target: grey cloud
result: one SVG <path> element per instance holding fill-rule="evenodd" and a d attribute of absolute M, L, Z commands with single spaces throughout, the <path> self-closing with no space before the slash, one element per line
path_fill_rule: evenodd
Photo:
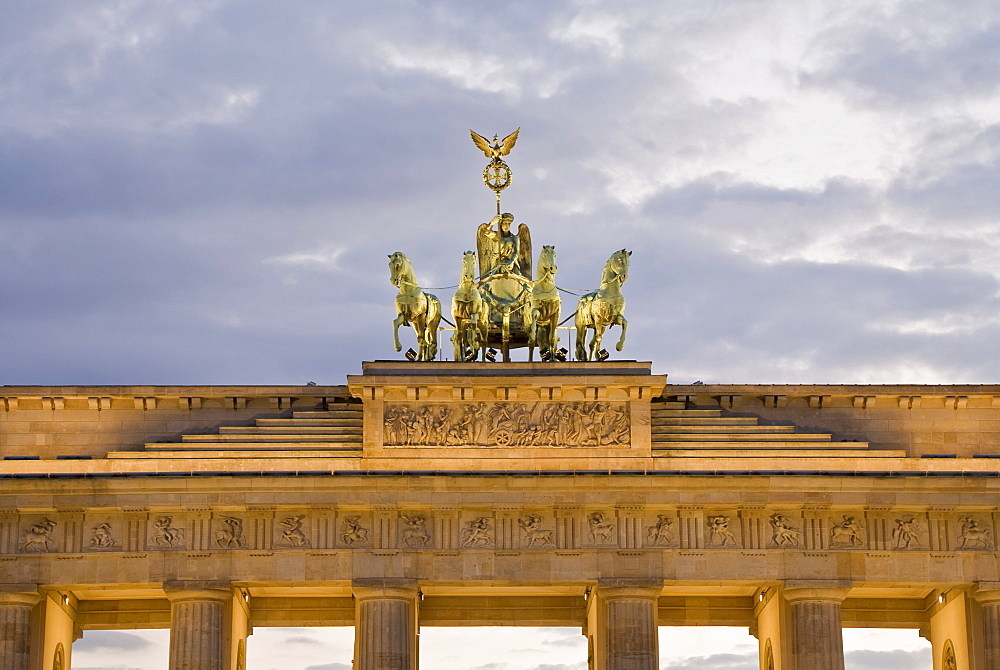
<path fill-rule="evenodd" d="M 922 650 L 908 651 L 901 650 L 885 651 L 863 650 L 845 652 L 845 670 L 930 670 L 932 666 L 932 659 L 931 648 Z"/>
<path fill-rule="evenodd" d="M 307 636 L 300 635 L 296 636 L 292 636 L 285 638 L 284 643 L 288 644 L 311 645 L 319 645 L 323 644 L 319 640 Z"/>
<path fill-rule="evenodd" d="M 96 630 L 87 631 L 81 639 L 74 643 L 74 650 L 85 652 L 113 652 L 136 651 L 153 646 L 151 642 L 139 635 L 118 631 L 105 631 Z"/>

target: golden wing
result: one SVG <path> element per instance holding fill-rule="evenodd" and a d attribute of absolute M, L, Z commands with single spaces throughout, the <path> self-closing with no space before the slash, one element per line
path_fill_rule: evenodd
<path fill-rule="evenodd" d="M 520 127 L 502 140 L 499 152 L 500 156 L 505 156 L 509 154 L 513 148 L 517 140 L 520 129 Z"/>
<path fill-rule="evenodd" d="M 525 223 L 521 223 L 518 228 L 517 239 L 518 237 L 518 265 L 521 275 L 528 279 L 532 279 L 532 248 L 530 234 L 528 227 Z"/>
<path fill-rule="evenodd" d="M 486 138 L 478 134 L 470 129 L 470 133 L 472 140 L 477 147 L 484 152 L 487 158 L 495 158 L 495 151 Z"/>

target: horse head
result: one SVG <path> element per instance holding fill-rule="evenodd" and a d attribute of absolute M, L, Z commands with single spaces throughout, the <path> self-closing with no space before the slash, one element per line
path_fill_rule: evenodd
<path fill-rule="evenodd" d="M 627 280 L 629 271 L 630 257 L 632 252 L 623 249 L 613 253 L 606 264 L 602 278 L 602 283 L 611 282 L 617 280 L 619 284 L 623 284 Z"/>
<path fill-rule="evenodd" d="M 477 257 L 475 252 L 469 250 L 464 252 L 462 262 L 462 273 L 461 277 L 463 282 L 469 282 L 474 281 L 475 275 L 476 261 Z"/>
<path fill-rule="evenodd" d="M 549 279 L 553 277 L 557 269 L 555 249 L 553 245 L 544 245 L 541 252 L 540 251 L 536 275 L 536 280 L 540 281 L 544 279 Z"/>
<path fill-rule="evenodd" d="M 413 274 L 412 267 L 408 259 L 404 253 L 397 251 L 389 256 L 390 282 L 395 286 L 400 287 L 402 282 L 412 283 Z"/>

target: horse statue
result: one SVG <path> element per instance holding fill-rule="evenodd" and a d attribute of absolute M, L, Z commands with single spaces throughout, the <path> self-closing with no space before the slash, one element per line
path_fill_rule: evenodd
<path fill-rule="evenodd" d="M 397 352 L 401 350 L 398 331 L 400 325 L 412 325 L 415 332 L 419 349 L 418 361 L 433 361 L 437 354 L 437 330 L 441 315 L 441 307 L 438 298 L 431 294 L 423 292 L 416 282 L 411 264 L 406 255 L 401 252 L 389 254 L 390 282 L 400 290 L 394 301 L 397 315 L 393 322 L 394 347 Z"/>
<path fill-rule="evenodd" d="M 593 360 L 601 347 L 601 342 L 606 328 L 615 325 L 621 326 L 621 335 L 616 347 L 617 352 L 622 350 L 626 339 L 627 321 L 624 316 L 625 300 L 621 293 L 621 287 L 628 277 L 629 263 L 632 252 L 623 249 L 613 253 L 604 267 L 600 287 L 597 291 L 583 295 L 579 301 L 575 321 L 577 333 L 576 344 L 576 358 L 580 361 Z M 586 341 L 587 328 L 593 329 L 594 334 L 588 348 Z"/>
<path fill-rule="evenodd" d="M 529 300 L 526 312 L 529 337 L 529 361 L 533 359 L 533 351 L 536 346 L 542 351 L 547 350 L 554 353 L 558 346 L 557 326 L 559 322 L 561 306 L 561 299 L 555 284 L 555 275 L 557 268 L 555 260 L 556 256 L 554 246 L 546 244 L 539 255 L 536 277 Z"/>
<path fill-rule="evenodd" d="M 452 339 L 454 346 L 454 361 L 477 360 L 480 352 L 485 350 L 488 335 L 489 319 L 489 307 L 475 281 L 476 255 L 473 251 L 466 251 L 463 256 L 461 279 L 452 302 L 452 312 L 455 328 L 455 333 Z"/>

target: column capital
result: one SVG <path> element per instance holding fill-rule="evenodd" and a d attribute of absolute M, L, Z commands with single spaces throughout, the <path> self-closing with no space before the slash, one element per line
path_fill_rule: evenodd
<path fill-rule="evenodd" d="M 352 581 L 352 592 L 355 598 L 359 600 L 374 598 L 387 598 L 401 600 L 415 600 L 419 594 L 417 580 L 402 578 L 360 578 Z"/>
<path fill-rule="evenodd" d="M 661 595 L 663 588 L 663 580 L 646 578 L 603 578 L 598 580 L 597 593 L 603 598 L 636 598 L 655 599 Z"/>
<path fill-rule="evenodd" d="M 790 602 L 821 601 L 841 603 L 847 596 L 852 585 L 849 580 L 785 580 L 782 592 L 785 599 Z"/>
<path fill-rule="evenodd" d="M 0 605 L 4 604 L 33 606 L 39 602 L 42 597 L 36 584 L 20 583 L 16 584 L 0 584 Z"/>
<path fill-rule="evenodd" d="M 228 601 L 233 597 L 233 590 L 230 582 L 218 580 L 170 580 L 163 582 L 163 589 L 166 596 L 172 603 L 189 600 L 203 600 Z"/>
<path fill-rule="evenodd" d="M 981 581 L 975 583 L 973 587 L 970 591 L 970 595 L 981 604 L 1000 604 L 1000 582 L 988 581 Z"/>

